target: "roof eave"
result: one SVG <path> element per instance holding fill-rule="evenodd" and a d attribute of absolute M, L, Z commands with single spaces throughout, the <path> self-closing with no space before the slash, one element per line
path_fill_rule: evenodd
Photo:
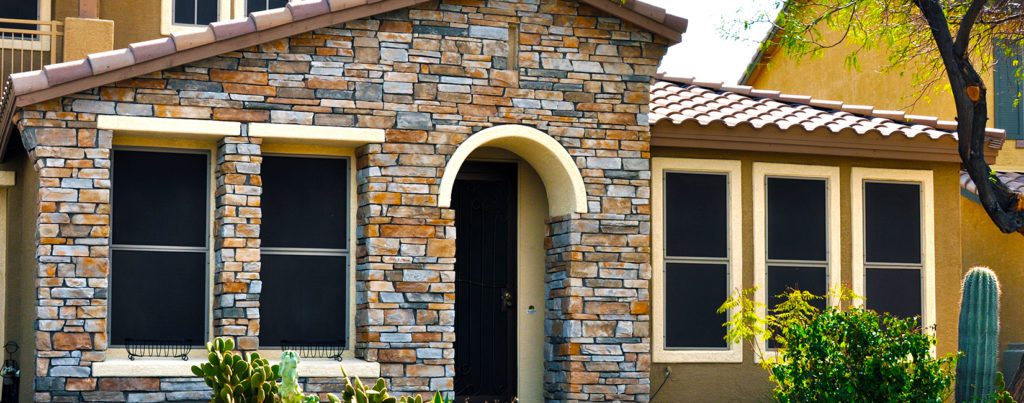
<path fill-rule="evenodd" d="M 629 7 L 615 0 L 581 0 L 579 1 L 611 15 L 614 15 L 626 21 L 638 26 L 666 39 L 672 44 L 679 43 L 688 26 L 688 21 L 687 19 L 669 14 L 665 14 L 663 21 L 657 21 L 636 11 Z M 637 3 L 630 0 L 626 3 L 631 5 Z"/>

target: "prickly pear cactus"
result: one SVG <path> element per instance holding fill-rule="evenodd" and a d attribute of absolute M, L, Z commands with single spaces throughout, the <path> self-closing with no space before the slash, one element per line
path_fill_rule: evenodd
<path fill-rule="evenodd" d="M 410 396 L 404 396 L 400 398 L 389 396 L 386 387 L 385 379 L 379 378 L 372 386 L 368 385 L 364 385 L 358 377 L 349 377 L 342 366 L 341 370 L 346 383 L 340 399 L 336 396 L 332 394 L 327 395 L 332 403 L 425 403 L 422 397 L 418 395 Z M 428 403 L 451 403 L 451 401 L 443 398 L 440 392 L 435 392 L 433 398 Z"/>
<path fill-rule="evenodd" d="M 229 338 L 217 338 L 207 344 L 208 362 L 191 367 L 192 373 L 203 379 L 214 391 L 210 402 L 217 403 L 263 403 L 268 400 L 273 401 L 278 392 L 278 386 L 276 380 L 279 376 L 279 366 L 271 366 L 267 360 L 262 358 L 256 353 L 251 354 L 246 358 L 232 351 L 235 343 Z"/>
<path fill-rule="evenodd" d="M 964 278 L 959 323 L 959 349 L 963 354 L 957 363 L 956 402 L 977 402 L 988 401 L 995 390 L 999 324 L 999 298 L 1000 288 L 995 273 L 987 268 L 977 267 L 970 270 Z"/>

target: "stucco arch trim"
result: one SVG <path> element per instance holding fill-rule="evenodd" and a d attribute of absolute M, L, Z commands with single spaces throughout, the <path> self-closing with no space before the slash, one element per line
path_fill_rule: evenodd
<path fill-rule="evenodd" d="M 472 152 L 482 147 L 496 147 L 515 153 L 529 163 L 540 176 L 547 192 L 549 212 L 551 217 L 587 212 L 587 196 L 582 176 L 573 159 L 560 143 L 550 136 L 534 128 L 521 125 L 503 125 L 485 129 L 471 136 L 459 146 L 448 161 L 441 181 L 439 193 L 439 207 L 450 208 L 452 192 L 456 178 L 461 167 Z"/>

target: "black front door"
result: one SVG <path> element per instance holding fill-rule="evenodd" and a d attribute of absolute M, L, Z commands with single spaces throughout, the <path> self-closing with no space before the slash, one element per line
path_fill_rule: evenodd
<path fill-rule="evenodd" d="M 456 212 L 455 351 L 455 393 L 457 402 L 510 402 L 516 394 L 517 369 L 516 364 L 516 317 L 515 313 L 516 257 L 516 164 L 471 162 L 463 165 L 453 190 L 452 206 Z"/>

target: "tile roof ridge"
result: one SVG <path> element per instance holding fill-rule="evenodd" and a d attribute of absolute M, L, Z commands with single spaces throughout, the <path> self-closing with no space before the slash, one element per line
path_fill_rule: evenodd
<path fill-rule="evenodd" d="M 806 105 L 811 107 L 849 113 L 867 118 L 876 118 L 887 119 L 905 126 L 920 125 L 939 130 L 956 131 L 955 121 L 944 121 L 935 116 L 911 114 L 903 110 L 889 110 L 876 108 L 870 105 L 847 104 L 842 101 L 817 98 L 807 95 L 783 93 L 775 90 L 757 88 L 745 85 L 725 84 L 715 81 L 702 80 L 697 78 L 672 76 L 662 72 L 656 75 L 656 79 L 671 83 L 695 86 L 717 91 L 735 92 L 744 95 L 756 98 L 762 98 L 795 105 Z M 987 128 L 986 133 L 995 134 L 1006 133 L 1000 129 Z M 741 91 L 731 91 L 736 88 Z"/>

